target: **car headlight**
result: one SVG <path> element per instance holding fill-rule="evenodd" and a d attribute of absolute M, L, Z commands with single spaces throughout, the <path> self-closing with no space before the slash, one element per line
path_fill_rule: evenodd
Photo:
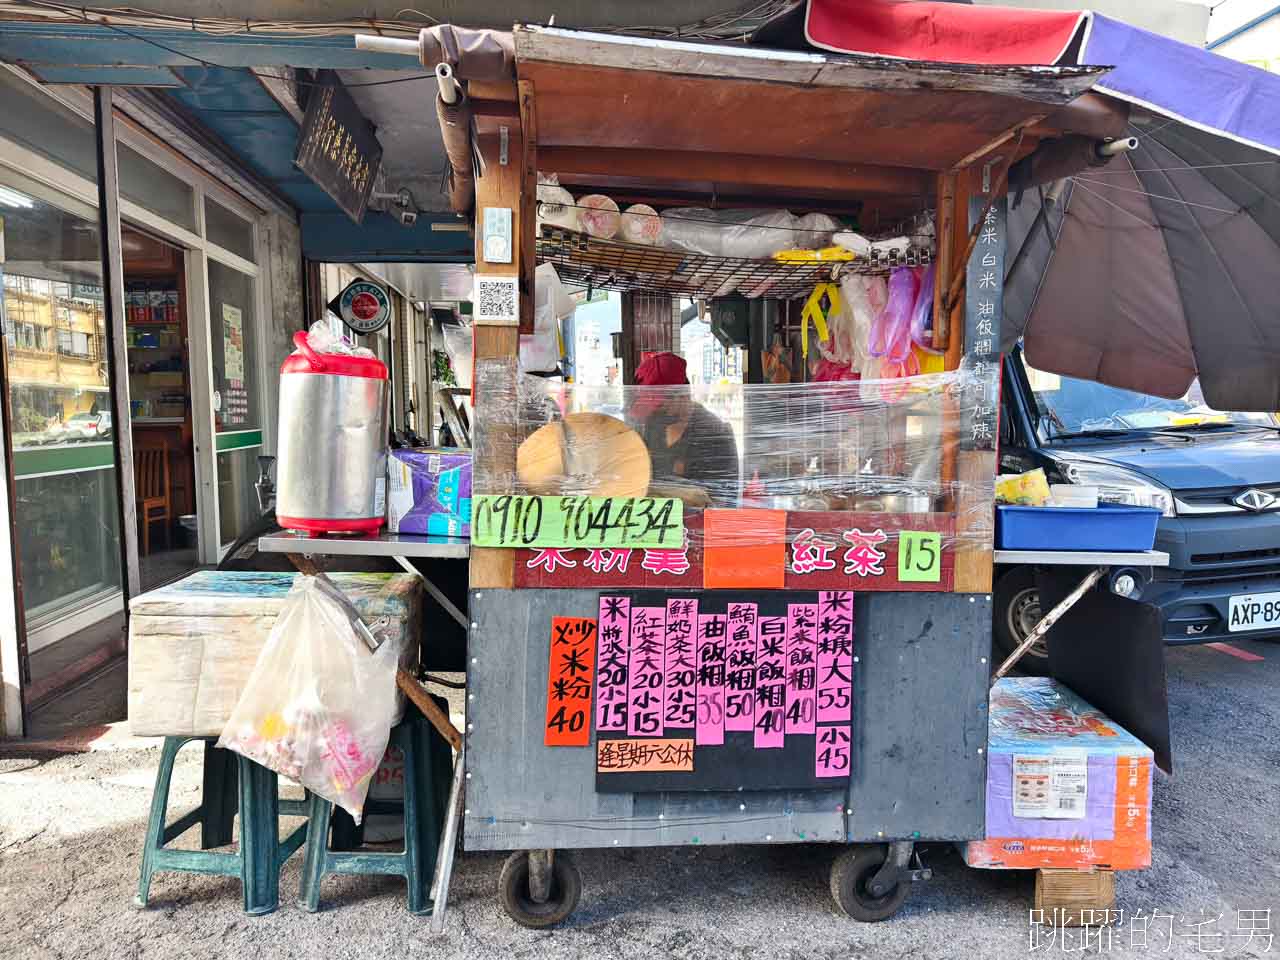
<path fill-rule="evenodd" d="M 1063 457 L 1057 460 L 1064 478 L 1068 483 L 1098 487 L 1100 502 L 1155 508 L 1160 510 L 1164 517 L 1175 517 L 1174 499 L 1170 490 L 1136 473 L 1117 466 L 1084 459 L 1071 459 Z"/>

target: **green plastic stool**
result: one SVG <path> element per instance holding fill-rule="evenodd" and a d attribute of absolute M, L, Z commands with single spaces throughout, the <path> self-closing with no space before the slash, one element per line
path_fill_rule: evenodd
<path fill-rule="evenodd" d="M 405 843 L 404 850 L 399 852 L 330 849 L 329 834 L 334 815 L 334 804 L 312 793 L 310 799 L 307 842 L 298 904 L 311 913 L 319 910 L 322 879 L 329 874 L 396 875 L 406 877 L 409 912 L 428 915 L 433 908 L 430 891 L 445 808 L 452 756 L 448 745 L 414 706 L 408 703 L 403 721 L 391 730 L 391 741 L 405 753 L 405 785 L 403 802 L 369 800 L 363 813 L 387 813 L 403 808 Z M 345 829 L 341 840 L 335 835 L 335 845 L 349 846 L 358 841 L 358 834 Z M 438 699 L 447 711 L 447 702 Z"/>
<path fill-rule="evenodd" d="M 278 839 L 279 814 L 307 815 L 307 800 L 279 800 L 277 774 L 243 757 L 214 747 L 217 738 L 176 736 L 164 739 L 147 829 L 136 906 L 146 907 L 152 878 L 155 872 L 190 872 L 240 877 L 242 884 L 244 911 L 251 915 L 271 914 L 279 906 L 278 879 L 281 865 L 304 844 L 308 825 L 300 825 L 283 842 Z M 167 808 L 174 764 L 179 750 L 187 743 L 198 740 L 206 744 L 202 804 L 171 824 L 167 824 Z M 202 824 L 202 847 L 200 851 L 168 849 L 164 846 L 198 823 Z M 240 846 L 236 853 L 208 852 L 208 847 L 229 844 L 237 784 L 240 816 Z"/>

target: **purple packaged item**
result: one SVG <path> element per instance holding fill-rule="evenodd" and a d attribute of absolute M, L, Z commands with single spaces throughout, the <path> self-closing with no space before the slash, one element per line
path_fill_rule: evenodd
<path fill-rule="evenodd" d="M 472 485 L 472 457 L 469 451 L 444 448 L 429 449 L 393 450 L 388 460 L 388 485 L 387 490 L 388 532 L 470 537 Z"/>

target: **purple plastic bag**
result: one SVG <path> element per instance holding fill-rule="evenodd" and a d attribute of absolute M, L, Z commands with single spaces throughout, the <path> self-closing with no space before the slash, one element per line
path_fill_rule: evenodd
<path fill-rule="evenodd" d="M 875 357 L 883 357 L 896 364 L 905 362 L 911 351 L 911 320 L 920 280 L 912 268 L 903 267 L 894 269 L 890 278 L 887 304 L 872 323 L 867 353 Z"/>
<path fill-rule="evenodd" d="M 912 341 L 921 348 L 931 353 L 940 353 L 933 348 L 932 331 L 932 319 L 935 267 L 931 262 L 926 268 L 916 268 L 920 281 L 914 306 L 912 311 L 910 331 Z"/>

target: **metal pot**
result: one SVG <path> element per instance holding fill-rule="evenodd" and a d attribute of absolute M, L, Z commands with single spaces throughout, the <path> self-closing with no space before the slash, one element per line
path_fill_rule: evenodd
<path fill-rule="evenodd" d="M 386 472 L 386 426 L 387 370 L 377 358 L 315 353 L 308 344 L 306 332 L 297 332 L 293 338 L 299 352 L 289 355 L 281 369 L 279 410 L 277 520 L 285 528 L 318 532 L 376 532 L 384 523 Z"/>
<path fill-rule="evenodd" d="M 891 493 L 887 494 L 859 496 L 855 501 L 855 511 L 862 512 L 903 513 L 915 514 L 920 513 L 928 513 L 932 511 L 932 498 L 924 494 Z"/>

